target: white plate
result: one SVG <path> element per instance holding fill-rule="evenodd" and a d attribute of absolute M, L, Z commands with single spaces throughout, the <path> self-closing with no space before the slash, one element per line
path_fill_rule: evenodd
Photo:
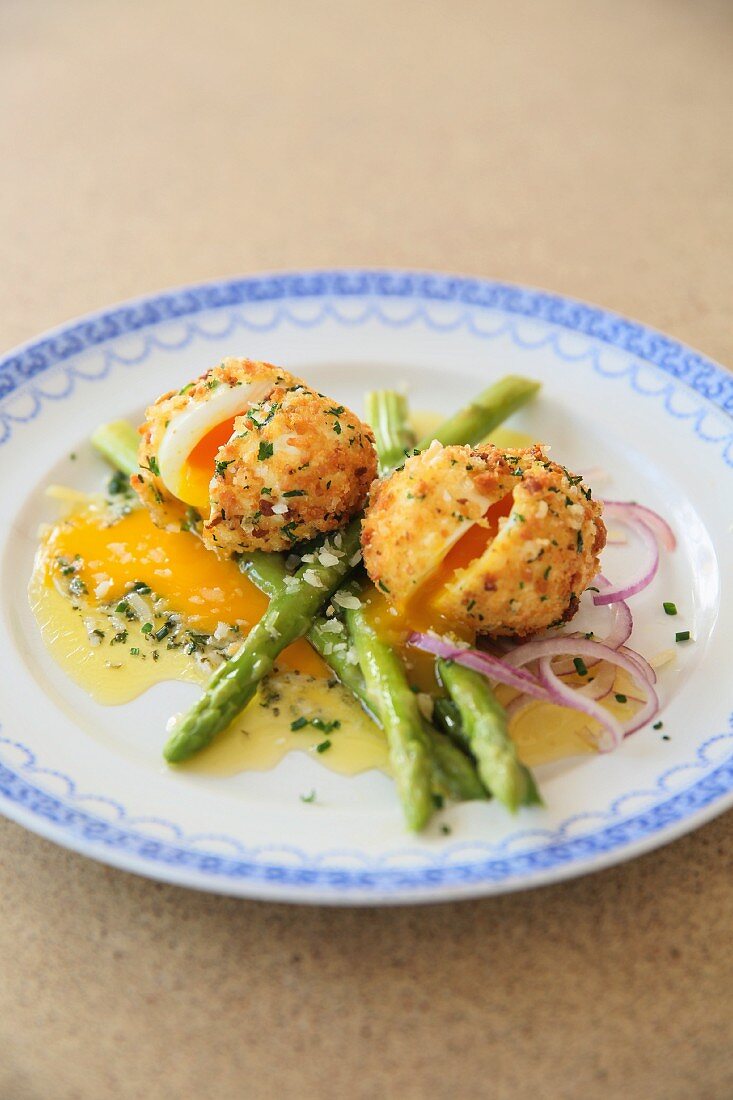
<path fill-rule="evenodd" d="M 0 361 L 0 460 L 4 509 L 1 567 L 0 809 L 11 818 L 61 844 L 132 871 L 184 885 L 251 897 L 340 904 L 415 902 L 487 894 L 555 881 L 625 860 L 694 828 L 733 803 L 730 654 L 733 647 L 731 503 L 733 379 L 719 367 L 668 338 L 602 310 L 541 292 L 476 280 L 425 274 L 344 271 L 249 278 L 178 290 L 114 308 L 62 327 Z M 553 455 L 580 469 L 600 466 L 613 475 L 600 494 L 647 503 L 670 519 L 681 544 L 650 590 L 632 600 L 637 625 L 632 643 L 647 655 L 669 646 L 676 628 L 690 628 L 695 640 L 660 677 L 665 735 L 646 727 L 610 756 L 574 759 L 537 770 L 547 806 L 510 817 L 497 804 L 466 804 L 449 809 L 450 837 L 435 827 L 419 838 L 406 834 L 391 782 L 378 772 L 344 780 L 298 752 L 271 771 L 226 779 L 170 773 L 160 762 L 166 717 L 192 699 L 191 685 L 164 685 L 124 707 L 100 707 L 60 674 L 44 651 L 24 597 L 40 522 L 51 515 L 43 488 L 51 481 L 90 487 L 99 483 L 102 467 L 87 442 L 92 428 L 105 419 L 139 415 L 145 403 L 228 354 L 269 359 L 305 376 L 324 391 L 360 409 L 365 388 L 406 384 L 414 407 L 449 412 L 505 371 L 542 379 L 542 397 L 514 419 L 515 426 L 553 444 Z M 661 610 L 662 599 L 676 600 L 681 616 L 671 621 Z M 319 805 L 303 805 L 298 795 L 316 785 Z"/>

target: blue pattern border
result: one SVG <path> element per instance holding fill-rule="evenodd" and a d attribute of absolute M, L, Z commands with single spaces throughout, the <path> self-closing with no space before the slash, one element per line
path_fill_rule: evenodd
<path fill-rule="evenodd" d="M 553 867 L 568 867 L 593 857 L 600 858 L 654 836 L 693 815 L 705 814 L 714 803 L 731 798 L 733 780 L 733 744 L 729 745 L 723 763 L 710 761 L 709 749 L 733 742 L 733 732 L 712 736 L 700 747 L 693 763 L 671 769 L 659 777 L 656 790 L 625 795 L 606 814 L 586 815 L 604 820 L 595 831 L 572 837 L 566 831 L 576 817 L 554 832 L 536 831 L 541 847 L 516 853 L 493 851 L 490 858 L 461 860 L 461 845 L 452 845 L 436 853 L 419 852 L 430 866 L 390 868 L 378 859 L 361 868 L 320 865 L 320 860 L 303 856 L 299 866 L 276 862 L 266 850 L 238 853 L 234 858 L 187 845 L 184 836 L 168 842 L 146 834 L 115 804 L 115 822 L 94 815 L 80 804 L 107 800 L 78 794 L 71 779 L 62 775 L 69 797 L 59 799 L 23 776 L 43 774 L 27 746 L 14 745 L 28 755 L 19 772 L 0 762 L 0 791 L 12 815 L 12 806 L 38 823 L 39 831 L 49 831 L 58 839 L 66 836 L 87 853 L 121 863 L 142 864 L 183 881 L 193 872 L 206 877 L 213 889 L 219 880 L 249 884 L 256 895 L 259 883 L 280 887 L 306 900 L 312 891 L 409 896 L 444 887 L 494 885 L 513 879 L 527 885 Z M 205 312 L 256 303 L 306 299 L 409 299 L 417 303 L 456 303 L 470 311 L 477 307 L 547 323 L 609 345 L 657 367 L 728 414 L 733 414 L 733 377 L 718 365 L 662 334 L 598 308 L 544 292 L 483 280 L 429 274 L 382 271 L 332 271 L 237 279 L 176 290 L 108 310 L 66 326 L 0 359 L 0 402 L 43 373 L 114 339 Z M 673 774 L 690 768 L 705 774 L 683 790 L 671 792 L 667 785 Z M 641 812 L 626 815 L 623 804 L 643 794 L 658 800 Z M 727 442 L 730 437 L 710 438 L 702 433 L 699 413 L 696 433 L 708 441 Z M 673 416 L 681 415 L 671 407 L 668 394 L 664 405 Z M 174 824 L 160 822 L 175 834 L 180 832 Z M 731 466 L 729 445 L 722 455 Z M 632 377 L 634 389 L 644 392 Z M 360 854 L 348 852 L 349 861 Z"/>
<path fill-rule="evenodd" d="M 552 324 L 613 346 L 657 366 L 733 416 L 733 376 L 709 359 L 653 329 L 600 308 L 546 292 L 487 280 L 435 274 L 388 271 L 326 271 L 234 279 L 184 288 L 132 302 L 67 325 L 51 335 L 28 344 L 0 360 L 0 399 L 7 396 L 29 379 L 81 353 L 113 339 L 168 321 L 235 306 L 307 298 L 332 299 L 377 298 L 449 303 L 485 308 Z"/>

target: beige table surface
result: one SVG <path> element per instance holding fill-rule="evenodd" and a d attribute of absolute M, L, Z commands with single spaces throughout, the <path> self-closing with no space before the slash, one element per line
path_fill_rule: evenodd
<path fill-rule="evenodd" d="M 733 6 L 730 2 L 461 0 L 147 2 L 4 0 L 0 5 L 0 344 L 5 348 L 67 318 L 131 295 L 215 276 L 303 266 L 405 265 L 481 274 L 553 288 L 631 314 L 733 365 Z M 324 1097 L 730 1098 L 733 1094 L 731 824 L 730 814 L 656 854 L 567 885 L 480 902 L 386 911 L 332 911 L 240 902 L 163 886 L 83 860 L 2 821 L 0 834 L 0 1100 Z"/>

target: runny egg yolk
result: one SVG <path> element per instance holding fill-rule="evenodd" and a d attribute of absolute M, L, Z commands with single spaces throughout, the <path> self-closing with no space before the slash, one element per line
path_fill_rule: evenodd
<path fill-rule="evenodd" d="M 204 514 L 208 514 L 210 497 L 209 486 L 215 471 L 215 461 L 218 450 L 230 439 L 234 431 L 235 417 L 230 417 L 215 426 L 202 437 L 187 457 L 181 469 L 177 495 L 180 500 L 199 509 Z"/>
<path fill-rule="evenodd" d="M 50 529 L 42 544 L 47 583 L 52 583 L 54 572 L 60 568 L 59 558 L 71 562 L 79 555 L 83 562 L 77 574 L 86 589 L 85 599 L 94 604 L 109 604 L 124 597 L 133 582 L 142 581 L 167 602 L 169 610 L 182 615 L 188 627 L 202 633 L 212 634 L 220 622 L 239 626 L 244 635 L 260 619 L 267 606 L 268 600 L 240 571 L 233 561 L 219 559 L 191 532 L 161 530 L 154 525 L 147 510 L 135 509 L 110 526 L 94 508 L 78 512 Z M 280 659 L 285 667 L 326 679 L 331 671 L 302 638 L 285 649 Z"/>
<path fill-rule="evenodd" d="M 435 606 L 437 596 L 454 574 L 468 565 L 483 554 L 498 532 L 499 520 L 509 515 L 514 504 L 511 492 L 488 508 L 484 516 L 484 524 L 473 523 L 451 548 L 430 577 L 404 605 L 395 607 L 389 604 L 385 596 L 378 592 L 371 598 L 368 614 L 376 630 L 393 645 L 404 648 L 404 654 L 412 682 L 425 691 L 432 691 L 435 686 L 434 657 L 405 645 L 407 636 L 415 631 L 459 634 L 466 641 L 473 643 L 476 637 L 464 628 L 456 632 L 455 624 L 447 622 Z"/>

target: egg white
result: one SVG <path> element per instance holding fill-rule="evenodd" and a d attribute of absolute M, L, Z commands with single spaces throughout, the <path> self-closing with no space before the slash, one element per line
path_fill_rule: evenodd
<path fill-rule="evenodd" d="M 230 387 L 226 386 L 215 389 L 202 401 L 191 402 L 189 406 L 172 418 L 165 431 L 158 450 L 157 459 L 161 479 L 170 493 L 176 497 L 180 496 L 184 468 L 192 451 L 204 436 L 222 422 L 245 411 L 252 406 L 264 400 L 272 392 L 273 384 L 268 379 L 257 382 Z"/>

